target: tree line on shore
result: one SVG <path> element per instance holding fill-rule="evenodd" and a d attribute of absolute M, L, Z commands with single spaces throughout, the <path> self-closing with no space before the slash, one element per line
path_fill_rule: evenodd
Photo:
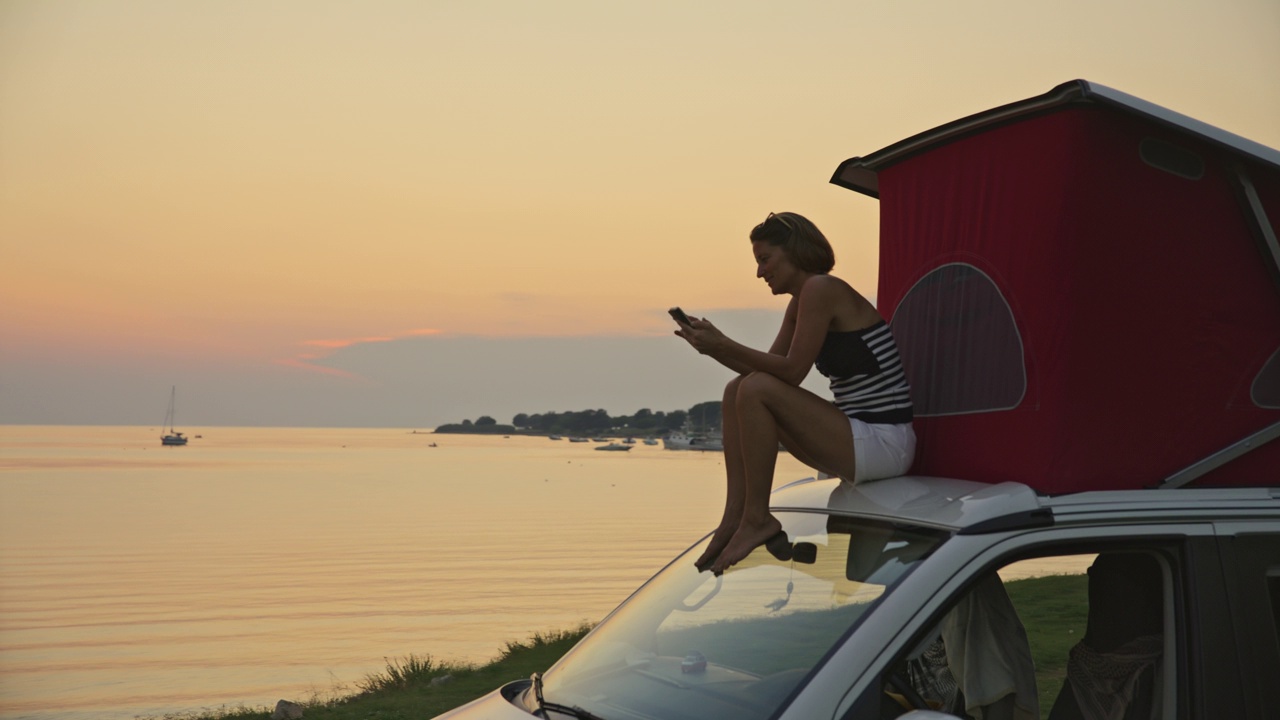
<path fill-rule="evenodd" d="M 528 414 L 520 413 L 514 416 L 510 424 L 501 424 L 489 416 L 481 416 L 473 422 L 467 419 L 460 422 L 441 425 L 435 429 L 436 433 L 487 434 L 637 435 L 656 436 L 690 427 L 702 432 L 714 432 L 719 430 L 721 422 L 720 401 L 710 401 L 697 404 L 687 410 L 655 411 L 645 408 L 631 415 L 612 416 L 602 409 Z"/>

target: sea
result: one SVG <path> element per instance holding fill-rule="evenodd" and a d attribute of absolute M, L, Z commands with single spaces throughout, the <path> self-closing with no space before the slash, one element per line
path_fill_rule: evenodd
<path fill-rule="evenodd" d="M 528 436 L 439 435 L 414 429 L 373 429 L 213 427 L 189 430 L 189 445 L 162 448 L 158 427 L 0 426 L 0 720 L 111 720 L 339 697 L 358 691 L 358 681 L 410 656 L 479 664 L 495 658 L 509 642 L 598 622 L 646 580 L 712 529 L 719 519 L 725 486 L 722 455 L 636 444 L 627 452 L 598 452 L 595 444 Z M 776 484 L 814 474 L 786 453 L 779 455 Z"/>

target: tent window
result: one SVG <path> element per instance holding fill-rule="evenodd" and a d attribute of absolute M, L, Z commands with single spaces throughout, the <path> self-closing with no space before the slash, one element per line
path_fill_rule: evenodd
<path fill-rule="evenodd" d="M 1251 397 L 1254 404 L 1263 408 L 1280 409 L 1280 349 L 1277 349 L 1263 367 L 1255 378 L 1251 390 Z"/>
<path fill-rule="evenodd" d="M 1187 179 L 1198 180 L 1204 175 L 1204 161 L 1198 154 L 1164 141 L 1148 137 L 1141 140 L 1139 148 L 1140 156 L 1145 163 L 1153 167 Z"/>
<path fill-rule="evenodd" d="M 922 278 L 905 295 L 893 315 L 893 330 L 911 387 L 916 416 L 954 415 L 1012 409 L 1021 403 L 1027 384 L 1023 346 L 1010 306 L 990 277 L 972 265 L 957 263 L 937 267 Z"/>

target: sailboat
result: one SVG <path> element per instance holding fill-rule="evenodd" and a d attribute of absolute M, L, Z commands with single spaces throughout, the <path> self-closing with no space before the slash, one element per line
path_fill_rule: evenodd
<path fill-rule="evenodd" d="M 187 444 L 188 440 L 183 433 L 178 432 L 174 429 L 175 419 L 176 385 L 171 388 L 171 395 L 165 421 L 165 427 L 169 429 L 166 434 L 161 437 L 163 446 L 182 446 Z"/>

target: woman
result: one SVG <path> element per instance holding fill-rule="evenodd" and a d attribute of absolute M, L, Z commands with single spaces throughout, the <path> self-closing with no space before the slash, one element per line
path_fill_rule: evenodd
<path fill-rule="evenodd" d="M 707 320 L 694 318 L 676 332 L 697 350 L 740 374 L 726 385 L 722 406 L 727 492 L 724 513 L 705 553 L 696 562 L 697 569 L 720 573 L 745 558 L 756 547 L 765 543 L 774 554 L 788 553 L 787 539 L 768 507 L 779 442 L 799 460 L 824 473 L 857 483 L 903 474 L 911 467 L 915 446 L 909 390 L 892 334 L 874 306 L 843 280 L 829 274 L 835 257 L 829 242 L 811 221 L 794 213 L 771 214 L 749 234 L 758 272 L 775 295 L 791 295 L 779 332 L 768 353 L 749 348 L 728 338 Z M 834 403 L 798 387 L 814 365 L 830 380 Z"/>

